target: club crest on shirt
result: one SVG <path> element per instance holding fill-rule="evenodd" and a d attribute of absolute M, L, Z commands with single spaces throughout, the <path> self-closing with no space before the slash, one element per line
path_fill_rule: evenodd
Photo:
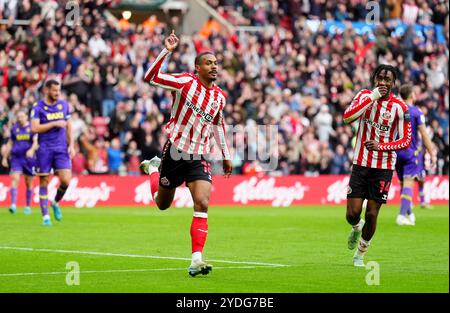
<path fill-rule="evenodd" d="M 46 106 L 44 106 L 44 110 L 48 110 L 48 107 Z"/>
<path fill-rule="evenodd" d="M 213 109 L 217 109 L 219 106 L 219 102 L 216 100 L 215 99 L 212 103 L 212 107 Z"/>
<path fill-rule="evenodd" d="M 58 110 L 62 110 L 63 106 L 62 108 L 62 104 L 58 104 L 57 107 Z"/>
<path fill-rule="evenodd" d="M 196 90 L 194 94 L 194 96 L 199 97 L 200 97 L 201 93 L 200 91 Z"/>
<path fill-rule="evenodd" d="M 387 120 L 389 120 L 391 117 L 391 113 L 389 111 L 385 111 L 381 116 L 382 116 L 382 119 Z"/>

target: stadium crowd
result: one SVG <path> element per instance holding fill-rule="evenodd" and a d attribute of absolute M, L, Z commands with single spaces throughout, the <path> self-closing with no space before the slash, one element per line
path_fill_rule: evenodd
<path fill-rule="evenodd" d="M 358 34 L 348 21 L 363 20 L 367 12 L 361 0 L 354 0 L 333 2 L 324 0 L 290 1 L 263 0 L 255 1 L 208 0 L 209 4 L 235 25 L 262 26 L 259 31 L 228 34 L 213 20 L 208 21 L 200 31 L 190 36 L 180 34 L 180 45 L 164 68 L 169 72 L 194 71 L 194 57 L 199 51 L 214 50 L 222 69 L 217 84 L 229 95 L 225 115 L 227 124 L 246 126 L 247 133 L 241 128 L 233 128 L 231 151 L 236 153 L 233 161 L 236 173 L 251 174 L 265 169 L 265 160 L 249 160 L 250 151 L 258 151 L 262 148 L 247 137 L 249 132 L 258 130 L 257 125 L 278 125 L 278 149 L 270 156 L 279 160 L 277 168 L 268 173 L 274 175 L 301 174 L 309 175 L 349 173 L 353 150 L 354 127 L 343 123 L 342 114 L 357 91 L 370 86 L 370 73 L 378 63 L 389 63 L 399 68 L 399 83 L 410 82 L 415 84 L 416 103 L 425 113 L 430 134 L 438 149 L 438 167 L 428 171 L 434 174 L 448 174 L 449 160 L 449 99 L 448 62 L 449 56 L 448 7 L 445 1 L 429 0 L 380 1 L 382 8 L 381 22 L 377 27 L 372 38 L 366 34 Z M 9 21 L 0 27 L 0 135 L 2 147 L 6 142 L 16 113 L 22 109 L 28 110 L 41 95 L 42 82 L 48 77 L 55 76 L 61 80 L 64 97 L 70 102 L 77 153 L 73 161 L 74 175 L 111 173 L 123 175 L 139 175 L 139 161 L 159 154 L 167 138 L 162 127 L 170 118 L 171 92 L 149 86 L 143 80 L 143 75 L 163 46 L 163 40 L 178 21 L 173 19 L 166 23 L 152 16 L 141 25 L 106 18 L 104 12 L 108 7 L 108 1 L 99 0 L 85 1 L 81 8 L 81 18 L 73 27 L 67 24 L 63 1 L 0 1 L 0 18 Z M 397 18 L 408 24 L 432 25 L 442 24 L 444 42 L 439 42 L 434 28 L 430 28 L 420 36 L 410 26 L 403 35 L 395 32 L 391 19 Z M 346 30 L 341 33 L 331 33 L 321 25 L 313 31 L 307 21 L 324 19 L 346 21 Z M 16 20 L 30 20 L 29 26 L 14 25 Z M 221 166 L 216 161 L 212 171 L 219 174 Z M 1 173 L 7 173 L 7 169 L 0 168 Z"/>

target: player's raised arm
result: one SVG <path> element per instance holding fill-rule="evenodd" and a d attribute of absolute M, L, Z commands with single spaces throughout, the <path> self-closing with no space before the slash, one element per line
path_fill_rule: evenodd
<path fill-rule="evenodd" d="M 378 87 L 371 91 L 366 89 L 361 91 L 356 95 L 351 104 L 344 112 L 344 122 L 348 124 L 352 123 L 354 121 L 360 117 L 363 113 L 374 101 L 378 100 L 382 96 L 380 92 Z"/>
<path fill-rule="evenodd" d="M 401 150 L 405 149 L 409 147 L 412 141 L 412 129 L 410 119 L 410 114 L 407 106 L 405 104 L 400 111 L 399 109 L 398 116 L 399 120 L 398 121 L 398 125 L 399 139 L 392 142 L 382 143 L 378 143 L 377 150 L 382 151 L 392 151 Z"/>
<path fill-rule="evenodd" d="M 172 33 L 164 40 L 165 47 L 152 64 L 144 76 L 144 80 L 152 85 L 159 86 L 163 88 L 175 91 L 181 89 L 185 83 L 189 82 L 193 78 L 186 74 L 169 74 L 161 72 L 161 67 L 164 62 L 178 45 L 179 39 L 175 34 L 173 30 Z"/>

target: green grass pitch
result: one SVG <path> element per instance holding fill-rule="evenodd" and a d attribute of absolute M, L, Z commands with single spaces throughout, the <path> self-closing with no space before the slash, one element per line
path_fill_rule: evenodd
<path fill-rule="evenodd" d="M 258 207 L 211 207 L 209 213 L 209 232 L 204 255 L 215 268 L 208 276 L 189 277 L 187 271 L 191 252 L 189 231 L 193 209 L 175 207 L 163 212 L 153 208 L 101 208 L 87 209 L 63 208 L 64 220 L 60 223 L 53 220 L 53 226 L 49 228 L 42 226 L 40 212 L 35 207 L 31 216 L 25 216 L 21 209 L 13 216 L 5 209 L 0 210 L 0 292 L 147 292 L 156 293 L 187 292 L 274 292 L 278 293 L 319 292 L 449 292 L 449 206 L 435 206 L 433 210 L 416 209 L 417 225 L 400 227 L 395 224 L 397 206 L 386 206 L 381 209 L 377 230 L 365 260 L 379 263 L 379 285 L 367 285 L 366 279 L 371 269 L 355 268 L 351 264 L 353 253 L 347 249 L 347 236 L 350 228 L 345 222 L 345 206 L 296 206 L 284 208 Z M 68 285 L 66 263 L 76 261 L 81 271 L 79 285 Z"/>

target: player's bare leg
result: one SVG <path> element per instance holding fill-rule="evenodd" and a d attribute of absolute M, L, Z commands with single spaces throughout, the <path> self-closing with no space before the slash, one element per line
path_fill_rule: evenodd
<path fill-rule="evenodd" d="M 365 214 L 365 222 L 362 231 L 361 237 L 359 240 L 358 246 L 353 258 L 353 262 L 354 266 L 361 267 L 365 266 L 363 261 L 364 255 L 367 251 L 370 245 L 370 242 L 375 232 L 376 228 L 378 214 L 382 204 L 370 199 L 367 202 L 367 208 Z"/>
<path fill-rule="evenodd" d="M 13 172 L 12 174 L 11 172 L 11 188 L 10 192 L 11 200 L 11 204 L 9 210 L 9 211 L 11 214 L 15 214 L 16 212 L 17 191 L 17 189 L 20 177 L 20 173 Z"/>
<path fill-rule="evenodd" d="M 173 201 L 176 189 L 167 189 L 163 187 L 159 186 L 158 190 L 155 194 L 155 196 L 154 200 L 160 210 L 164 210 L 168 209 L 171 205 Z"/>
<path fill-rule="evenodd" d="M 57 170 L 57 175 L 60 181 L 60 184 L 57 190 L 57 192 L 55 198 L 52 202 L 52 207 L 55 218 L 58 222 L 62 220 L 62 214 L 61 209 L 58 203 L 63 197 L 68 188 L 69 187 L 72 176 L 71 170 L 69 169 L 60 169 L 62 170 Z"/>
<path fill-rule="evenodd" d="M 348 198 L 347 201 L 347 209 L 346 218 L 349 224 L 352 225 L 352 230 L 349 235 L 348 240 L 348 248 L 351 250 L 355 249 L 358 243 L 358 241 L 361 235 L 362 229 L 364 225 L 364 220 L 361 219 L 362 208 L 364 199 L 360 198 Z"/>
<path fill-rule="evenodd" d="M 410 178 L 405 178 L 402 182 L 401 187 L 402 185 L 401 194 L 401 203 L 400 210 L 399 214 L 396 219 L 396 223 L 401 226 L 402 225 L 415 225 L 415 216 L 412 210 L 412 199 L 413 195 L 414 179 Z"/>
<path fill-rule="evenodd" d="M 31 214 L 31 206 L 30 208 L 31 202 L 32 190 L 33 176 L 29 176 L 27 175 L 25 176 L 26 192 L 26 205 L 24 210 L 24 214 L 28 215 Z"/>
<path fill-rule="evenodd" d="M 43 225 L 46 226 L 50 226 L 52 225 L 50 217 L 48 213 L 48 190 L 49 176 L 47 175 L 40 175 L 39 194 L 39 198 L 41 211 L 43 218 Z"/>
<path fill-rule="evenodd" d="M 159 185 L 159 177 L 160 179 L 159 167 L 161 163 L 161 159 L 156 156 L 150 160 L 145 160 L 140 163 L 140 169 L 146 174 L 150 175 L 150 186 L 152 197 L 155 202 L 160 210 L 165 210 L 169 208 L 172 204 L 176 189 L 171 189 L 165 188 Z"/>
<path fill-rule="evenodd" d="M 207 275 L 212 270 L 212 266 L 208 264 L 203 260 L 202 255 L 207 236 L 208 228 L 207 220 L 208 216 L 208 208 L 212 185 L 209 181 L 201 180 L 198 180 L 188 183 L 188 186 L 194 202 L 194 213 L 190 231 L 192 243 L 192 261 L 189 270 L 189 275 L 193 276 L 193 277 L 199 274 Z"/>

